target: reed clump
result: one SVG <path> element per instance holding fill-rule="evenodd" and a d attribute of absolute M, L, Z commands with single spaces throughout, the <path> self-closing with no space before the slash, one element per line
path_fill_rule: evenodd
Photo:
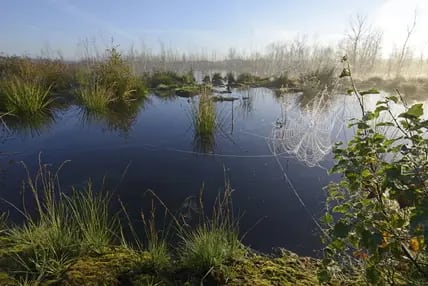
<path fill-rule="evenodd" d="M 77 92 L 77 100 L 88 110 L 96 112 L 102 112 L 118 102 L 125 102 L 130 104 L 146 94 L 147 90 L 144 81 L 140 78 L 134 75 L 130 67 L 116 48 L 111 48 L 106 51 L 105 59 L 80 70 L 77 74 L 77 80 L 80 86 Z"/>
<path fill-rule="evenodd" d="M 208 93 L 204 93 L 199 96 L 198 103 L 195 99 L 191 101 L 191 118 L 195 133 L 195 140 L 199 141 L 205 145 L 214 142 L 214 138 L 216 126 L 216 107 L 215 103 Z"/>

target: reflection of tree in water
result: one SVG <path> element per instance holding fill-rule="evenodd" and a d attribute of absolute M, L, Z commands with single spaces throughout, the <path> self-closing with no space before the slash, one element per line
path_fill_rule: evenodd
<path fill-rule="evenodd" d="M 103 111 L 98 111 L 98 112 L 82 109 L 82 117 L 81 117 L 83 124 L 92 124 L 98 122 L 104 124 L 109 131 L 117 131 L 125 135 L 129 133 L 135 123 L 139 113 L 141 109 L 145 102 L 145 98 L 141 98 L 132 101 L 126 102 L 122 101 L 116 102 Z"/>
<path fill-rule="evenodd" d="M 293 154 L 301 161 L 311 167 L 315 166 L 329 154 L 341 131 L 345 123 L 346 107 L 345 103 L 346 97 L 344 97 L 343 103 L 329 104 L 325 94 L 321 94 L 319 97 L 315 98 L 303 108 L 295 97 L 284 98 L 285 102 L 282 106 L 282 111 L 281 118 L 277 120 L 272 130 L 271 141 L 272 149 L 276 154 L 283 153 Z"/>

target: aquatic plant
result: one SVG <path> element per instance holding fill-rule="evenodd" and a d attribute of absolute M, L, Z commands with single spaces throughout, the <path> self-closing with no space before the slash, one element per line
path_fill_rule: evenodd
<path fill-rule="evenodd" d="M 77 96 L 78 101 L 83 105 L 86 110 L 97 112 L 105 112 L 109 105 L 116 100 L 113 92 L 111 87 L 103 85 L 96 81 L 95 82 L 89 83 L 80 87 Z"/>
<path fill-rule="evenodd" d="M 155 72 L 151 74 L 146 74 L 147 81 L 150 88 L 161 88 L 165 89 L 167 88 L 169 89 L 178 87 L 183 85 L 184 84 L 193 84 L 194 82 L 193 74 L 192 73 L 192 77 L 181 76 L 175 72 L 169 71 L 164 72 L 158 71 Z"/>
<path fill-rule="evenodd" d="M 138 114 L 142 110 L 147 99 L 142 97 L 140 97 L 130 102 L 120 100 L 108 105 L 107 108 L 101 109 L 92 110 L 87 108 L 84 108 L 81 113 L 81 122 L 84 124 L 102 123 L 109 130 L 113 131 L 117 131 L 126 136 L 136 121 Z"/>
<path fill-rule="evenodd" d="M 195 133 L 195 139 L 199 142 L 204 146 L 210 146 L 214 143 L 214 139 L 216 124 L 216 112 L 215 103 L 212 99 L 207 93 L 204 93 L 199 96 L 198 102 L 192 99 L 191 104 L 191 118 Z"/>
<path fill-rule="evenodd" d="M 35 115 L 39 113 L 47 112 L 54 99 L 50 96 L 51 86 L 46 85 L 39 79 L 27 80 L 21 77 L 13 76 L 12 77 L 5 79 L 0 83 L 1 93 L 1 97 L 0 97 L 2 109 L 14 115 L 23 117 Z"/>
<path fill-rule="evenodd" d="M 77 93 L 77 98 L 84 107 L 91 111 L 100 112 L 104 112 L 111 103 L 120 101 L 125 102 L 132 102 L 146 93 L 146 88 L 143 80 L 133 74 L 130 68 L 116 48 L 111 48 L 106 51 L 105 59 L 85 68 L 81 68 L 77 73 L 76 76 L 80 86 Z"/>
<path fill-rule="evenodd" d="M 144 84 L 141 79 L 140 79 L 133 74 L 130 67 L 126 63 L 122 56 L 117 49 L 114 47 L 106 51 L 106 60 L 97 64 L 94 69 L 94 78 L 99 81 L 100 85 L 111 88 L 112 91 L 116 98 L 126 100 L 136 95 L 141 95 L 146 92 Z"/>

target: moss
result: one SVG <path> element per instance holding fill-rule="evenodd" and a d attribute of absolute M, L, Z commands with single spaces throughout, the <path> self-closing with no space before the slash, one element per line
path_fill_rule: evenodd
<path fill-rule="evenodd" d="M 177 96 L 188 97 L 196 95 L 200 92 L 200 87 L 197 85 L 186 85 L 175 89 L 175 92 Z"/>
<path fill-rule="evenodd" d="M 26 252 L 31 250 L 27 245 L 17 244 L 9 238 L 5 236 L 0 236 L 0 271 L 16 270 L 19 265 L 16 259 L 17 255 L 20 255 Z"/>
<path fill-rule="evenodd" d="M 0 285 L 14 285 L 14 280 L 5 272 L 0 272 Z"/>
<path fill-rule="evenodd" d="M 62 285 L 70 286 L 75 285 L 120 285 L 121 277 L 125 276 L 134 271 L 132 270 L 145 268 L 150 263 L 150 259 L 148 253 L 140 253 L 123 248 L 118 248 L 99 256 L 89 256 L 78 258 L 65 274 Z"/>
<path fill-rule="evenodd" d="M 247 257 L 233 263 L 225 272 L 220 275 L 228 285 L 314 285 L 318 284 L 317 273 L 318 261 L 312 258 L 300 257 L 295 254 L 282 249 L 280 255 L 273 258 L 267 256 L 249 253 Z"/>

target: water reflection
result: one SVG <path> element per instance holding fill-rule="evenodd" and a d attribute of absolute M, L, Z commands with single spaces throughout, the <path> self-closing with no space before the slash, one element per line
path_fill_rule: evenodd
<path fill-rule="evenodd" d="M 36 137 L 42 135 L 42 133 L 48 130 L 55 123 L 56 117 L 55 112 L 51 111 L 42 112 L 29 116 L 22 117 L 18 117 L 13 115 L 7 115 L 2 117 L 2 123 L 1 121 L 2 129 L 2 137 L 6 137 L 8 135 L 18 135 L 26 137 Z"/>
<path fill-rule="evenodd" d="M 108 131 L 115 131 L 120 133 L 125 136 L 129 134 L 137 120 L 139 112 L 144 108 L 144 106 L 147 102 L 147 100 L 143 98 L 141 98 L 128 102 L 121 101 L 114 104 L 108 108 L 102 111 L 94 111 L 88 110 L 84 108 L 81 109 L 81 122 L 85 125 L 92 125 L 97 123 L 101 123 L 105 126 Z"/>

